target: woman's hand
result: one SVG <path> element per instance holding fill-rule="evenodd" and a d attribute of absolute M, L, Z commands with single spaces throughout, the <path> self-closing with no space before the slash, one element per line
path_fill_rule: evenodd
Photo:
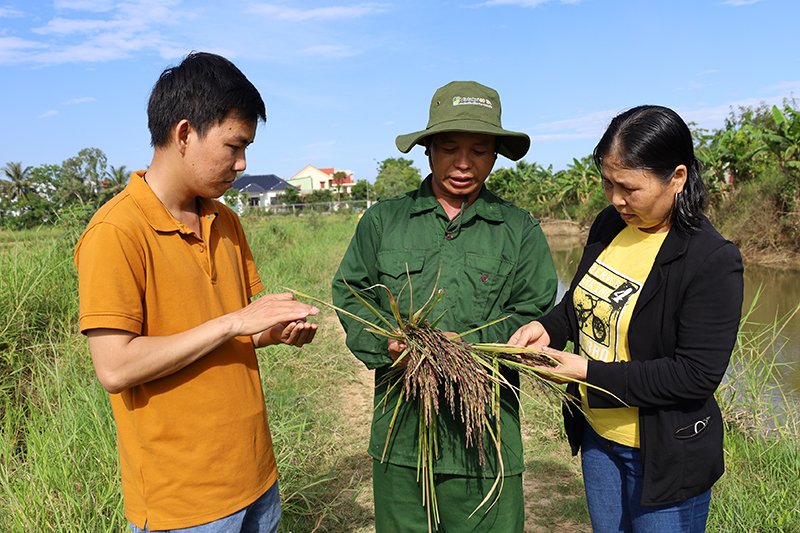
<path fill-rule="evenodd" d="M 585 381 L 587 377 L 588 365 L 588 361 L 584 358 L 575 354 L 556 350 L 543 346 L 541 349 L 543 353 L 550 357 L 559 364 L 555 367 L 548 367 L 546 366 L 536 367 L 555 375 L 539 374 L 548 379 L 559 384 L 567 383 L 573 380 Z"/>
<path fill-rule="evenodd" d="M 532 321 L 518 329 L 516 333 L 509 339 L 507 344 L 540 350 L 558 363 L 557 367 L 542 366 L 536 367 L 549 374 L 540 374 L 545 378 L 559 384 L 567 383 L 571 380 L 586 380 L 588 365 L 587 360 L 577 355 L 548 348 L 550 341 L 549 335 L 542 324 L 537 321 Z"/>
<path fill-rule="evenodd" d="M 508 344 L 522 347 L 539 349 L 550 344 L 550 338 L 542 324 L 537 321 L 533 321 L 519 328 L 509 340 Z"/>

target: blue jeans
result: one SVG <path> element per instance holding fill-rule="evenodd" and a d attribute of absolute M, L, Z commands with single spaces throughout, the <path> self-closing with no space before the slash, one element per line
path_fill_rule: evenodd
<path fill-rule="evenodd" d="M 710 503 L 711 490 L 680 503 L 661 506 L 644 506 L 640 504 L 643 486 L 642 466 L 639 449 L 626 446 L 600 437 L 589 425 L 585 423 L 581 457 L 583 474 L 589 513 L 594 533 L 700 533 L 705 532 Z"/>
<path fill-rule="evenodd" d="M 167 530 L 158 530 L 159 533 L 167 533 L 171 532 L 182 533 L 273 533 L 277 532 L 281 514 L 280 497 L 277 480 L 273 486 L 253 503 L 241 510 L 219 520 L 196 526 L 187 528 Z M 129 522 L 132 533 L 155 533 L 145 525 L 145 529 L 141 529 Z"/>

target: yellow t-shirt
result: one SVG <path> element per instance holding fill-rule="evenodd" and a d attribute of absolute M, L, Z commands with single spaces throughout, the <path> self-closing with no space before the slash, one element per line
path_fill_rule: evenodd
<path fill-rule="evenodd" d="M 578 322 L 580 353 L 588 358 L 608 362 L 631 361 L 628 342 L 628 330 L 632 313 L 644 283 L 652 268 L 655 258 L 668 233 L 651 234 L 627 225 L 600 255 L 584 276 L 573 293 L 573 302 Z M 604 438 L 632 447 L 639 447 L 639 425 L 638 408 L 590 409 L 586 402 L 586 386 L 580 386 L 582 407 L 591 426 Z"/>
<path fill-rule="evenodd" d="M 116 422 L 126 517 L 139 527 L 155 530 L 184 528 L 216 520 L 246 507 L 272 486 L 278 477 L 254 347 L 249 336 L 229 341 L 192 364 L 168 376 L 110 395 Z M 79 279 L 81 331 L 99 328 L 111 328 L 148 336 L 164 336 L 182 332 L 211 319 L 243 308 L 263 288 L 238 218 L 230 209 L 209 199 L 199 202 L 203 239 L 170 215 L 139 173 L 134 173 L 127 188 L 98 211 L 77 244 L 75 258 Z"/>

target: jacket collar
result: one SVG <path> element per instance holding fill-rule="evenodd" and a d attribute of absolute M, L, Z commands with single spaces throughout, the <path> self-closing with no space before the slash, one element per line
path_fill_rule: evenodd
<path fill-rule="evenodd" d="M 594 256 L 595 259 L 603 249 L 605 249 L 626 225 L 613 206 L 609 206 L 601 212 L 598 218 L 601 223 L 597 240 L 592 244 L 588 245 L 586 249 L 597 250 L 597 252 Z M 655 260 L 654 268 L 659 265 L 667 264 L 685 255 L 689 242 L 689 236 L 684 233 L 673 226 L 670 230 Z"/>
<path fill-rule="evenodd" d="M 489 191 L 484 184 L 475 202 L 466 209 L 463 216 L 462 224 L 465 224 L 476 216 L 488 221 L 497 222 L 501 222 L 504 220 L 500 209 L 498 197 Z M 434 195 L 431 184 L 432 180 L 432 174 L 429 174 L 423 181 L 420 187 L 415 193 L 415 201 L 410 211 L 411 215 L 419 214 L 438 209 L 444 214 L 444 209 Z"/>

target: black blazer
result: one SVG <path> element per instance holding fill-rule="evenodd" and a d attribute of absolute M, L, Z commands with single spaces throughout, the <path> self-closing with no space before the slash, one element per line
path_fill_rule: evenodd
<path fill-rule="evenodd" d="M 640 440 L 644 479 L 642 505 L 660 505 L 680 502 L 707 491 L 724 472 L 723 449 L 723 420 L 713 395 L 724 375 L 737 337 L 743 298 L 743 268 L 738 248 L 719 234 L 704 216 L 699 231 L 688 235 L 672 227 L 663 243 L 633 311 L 628 334 L 631 362 L 608 363 L 589 361 L 587 377 L 588 382 L 611 392 L 628 405 L 638 407 L 640 416 Z M 590 231 L 581 261 L 568 291 L 558 305 L 540 320 L 550 337 L 552 347 L 562 350 L 568 340 L 577 343 L 577 320 L 572 302 L 572 291 L 602 251 L 625 226 L 615 209 L 610 207 L 600 213 Z M 564 407 L 565 424 L 573 455 L 579 451 L 584 420 L 578 409 Z M 609 395 L 589 388 L 588 401 L 591 408 L 610 408 L 625 406 Z M 571 384 L 568 390 L 577 397 L 577 386 Z"/>

